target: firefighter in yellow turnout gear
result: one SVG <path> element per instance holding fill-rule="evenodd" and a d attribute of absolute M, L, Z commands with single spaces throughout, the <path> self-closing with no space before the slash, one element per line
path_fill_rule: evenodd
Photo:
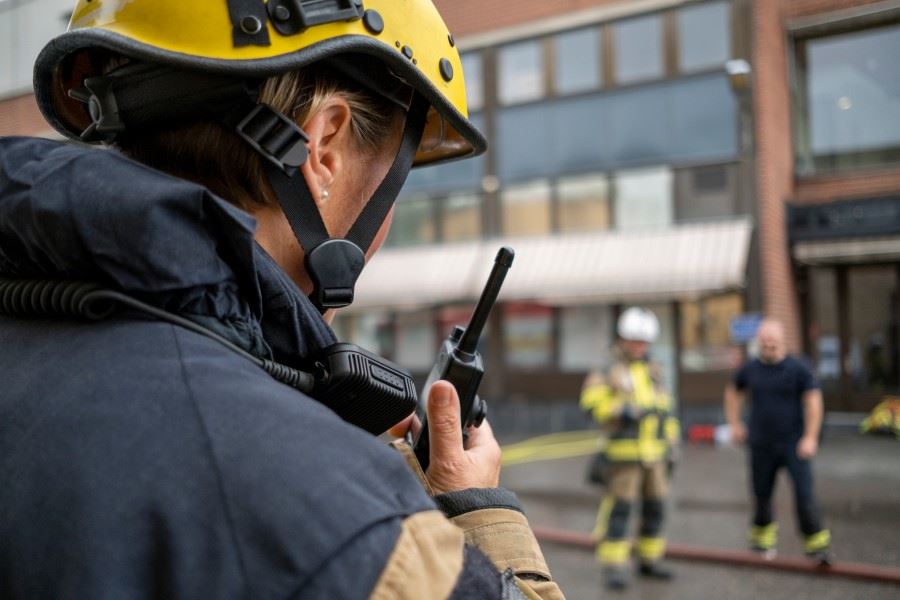
<path fill-rule="evenodd" d="M 663 530 L 665 500 L 668 490 L 667 461 L 672 459 L 673 445 L 678 445 L 679 423 L 672 413 L 671 396 L 664 390 L 659 366 L 647 360 L 648 347 L 657 338 L 659 327 L 655 314 L 633 306 L 621 314 L 617 328 L 620 340 L 613 352 L 613 362 L 607 369 L 589 374 L 584 384 L 580 401 L 581 408 L 592 415 L 609 437 L 605 449 L 607 491 L 599 508 L 595 536 L 599 541 L 597 556 L 603 567 L 607 588 L 622 589 L 628 584 L 628 567 L 632 546 L 628 533 L 629 516 L 637 499 L 641 498 L 641 523 L 637 551 L 640 561 L 639 574 L 659 579 L 669 579 L 673 574 L 659 564 L 666 546 Z"/>

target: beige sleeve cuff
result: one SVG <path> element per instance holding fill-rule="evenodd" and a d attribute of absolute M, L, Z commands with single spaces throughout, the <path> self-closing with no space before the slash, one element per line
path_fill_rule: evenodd
<path fill-rule="evenodd" d="M 501 508 L 491 508 L 472 511 L 450 519 L 464 531 L 467 542 L 479 548 L 495 565 L 502 572 L 509 568 L 516 576 L 533 575 L 550 580 L 550 573 L 536 539 L 524 515 L 516 510 Z"/>

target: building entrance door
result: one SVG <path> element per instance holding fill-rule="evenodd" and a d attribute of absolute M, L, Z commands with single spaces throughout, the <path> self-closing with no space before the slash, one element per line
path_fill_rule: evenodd
<path fill-rule="evenodd" d="M 898 265 L 864 267 L 848 267 L 846 271 L 847 301 L 847 349 L 844 355 L 845 378 L 844 386 L 855 409 L 870 410 L 883 395 L 898 392 L 898 323 Z"/>
<path fill-rule="evenodd" d="M 810 270 L 810 304 L 808 312 L 808 341 L 829 410 L 868 411 L 886 395 L 900 393 L 900 264 L 883 265 L 816 267 Z"/>

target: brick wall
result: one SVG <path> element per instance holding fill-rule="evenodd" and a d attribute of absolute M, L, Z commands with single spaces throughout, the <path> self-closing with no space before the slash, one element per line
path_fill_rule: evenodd
<path fill-rule="evenodd" d="M 753 6 L 753 39 L 755 140 L 756 144 L 759 240 L 764 310 L 766 314 L 785 322 L 790 348 L 798 351 L 801 346 L 799 310 L 787 239 L 785 215 L 785 201 L 823 202 L 843 198 L 882 195 L 900 190 L 900 169 L 823 177 L 797 182 L 794 177 L 789 74 L 787 57 L 789 52 L 786 42 L 786 26 L 790 20 L 877 3 L 881 0 L 757 0 Z"/>
<path fill-rule="evenodd" d="M 883 170 L 866 170 L 847 174 L 824 176 L 803 180 L 796 183 L 791 202 L 818 203 L 842 199 L 867 198 L 891 195 L 895 196 L 900 195 L 900 169 L 894 168 Z"/>
<path fill-rule="evenodd" d="M 626 0 L 443 0 L 435 0 L 435 4 L 454 36 L 459 37 L 511 26 L 599 6 L 622 3 Z"/>
<path fill-rule="evenodd" d="M 754 5 L 753 28 L 753 59 L 755 79 L 753 105 L 755 124 L 760 262 L 762 271 L 763 305 L 766 315 L 784 322 L 790 348 L 795 351 L 800 348 L 799 310 L 791 268 L 785 224 L 785 201 L 792 195 L 793 169 L 790 117 L 790 98 L 788 86 L 786 52 L 782 19 L 781 3 L 777 0 L 758 0 Z"/>
<path fill-rule="evenodd" d="M 0 136 L 21 135 L 39 135 L 48 134 L 51 128 L 42 117 L 38 109 L 32 94 L 27 94 L 22 96 L 0 101 Z"/>

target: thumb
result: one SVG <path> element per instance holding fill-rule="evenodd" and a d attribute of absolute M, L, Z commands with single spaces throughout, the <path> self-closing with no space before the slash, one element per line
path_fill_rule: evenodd
<path fill-rule="evenodd" d="M 434 383 L 429 391 L 429 397 L 427 407 L 430 444 L 430 458 L 432 465 L 436 462 L 454 462 L 457 457 L 463 453 L 463 444 L 459 400 L 458 394 L 455 388 L 447 381 L 439 381 Z"/>

